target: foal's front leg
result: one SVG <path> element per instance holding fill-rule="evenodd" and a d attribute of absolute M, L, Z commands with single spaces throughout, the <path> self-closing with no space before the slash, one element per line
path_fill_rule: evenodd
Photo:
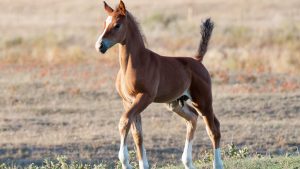
<path fill-rule="evenodd" d="M 125 169 L 130 169 L 132 168 L 129 163 L 129 157 L 126 142 L 127 137 L 130 126 L 133 124 L 136 117 L 140 115 L 140 114 L 152 101 L 151 97 L 150 97 L 146 94 L 138 94 L 135 99 L 133 103 L 130 106 L 129 104 L 123 105 L 128 108 L 127 109 L 122 115 L 120 119 L 119 125 L 119 129 L 121 140 L 120 145 L 119 158 L 122 164 L 122 168 Z"/>
<path fill-rule="evenodd" d="M 139 162 L 139 168 L 142 169 L 147 169 L 149 168 L 148 159 L 147 161 L 146 151 L 144 147 L 143 142 L 142 128 L 141 115 L 139 115 L 141 114 L 137 115 L 133 121 L 132 120 L 131 129 L 132 135 L 135 143 L 137 154 L 137 155 Z"/>

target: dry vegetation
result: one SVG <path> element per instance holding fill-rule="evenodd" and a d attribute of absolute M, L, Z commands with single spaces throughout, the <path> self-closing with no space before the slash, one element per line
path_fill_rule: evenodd
<path fill-rule="evenodd" d="M 77 0 L 63 2 L 56 0 L 19 0 L 15 1 L 1 0 L 0 5 L 0 127 L 0 162 L 9 163 L 13 161 L 19 164 L 40 163 L 46 158 L 65 155 L 70 159 L 92 162 L 104 161 L 112 164 L 116 160 L 119 140 L 117 127 L 118 119 L 122 111 L 121 103 L 113 84 L 118 67 L 117 48 L 113 48 L 105 56 L 95 52 L 94 43 L 101 30 L 105 14 L 99 1 L 92 2 Z M 203 62 L 210 71 L 213 79 L 214 107 L 222 125 L 223 141 L 224 146 L 233 142 L 239 146 L 247 146 L 251 154 L 299 154 L 300 138 L 300 18 L 299 12 L 300 6 L 299 0 L 288 0 L 283 3 L 278 0 L 254 0 L 249 2 L 236 0 L 192 1 L 167 0 L 163 1 L 125 0 L 129 10 L 136 16 L 147 39 L 148 47 L 161 54 L 192 56 L 196 51 L 199 39 L 199 29 L 200 21 L 207 17 L 211 17 L 216 25 L 208 53 Z M 167 111 L 162 105 L 153 104 L 143 115 L 145 143 L 151 161 L 160 165 L 179 162 L 181 152 L 184 144 L 185 124 L 178 116 Z M 209 151 L 210 143 L 200 118 L 196 137 L 194 155 L 195 159 L 200 159 Z M 129 147 L 133 150 L 132 139 Z M 112 4 L 118 1 L 108 2 Z"/>
<path fill-rule="evenodd" d="M 228 1 L 221 0 L 209 1 L 174 1 L 168 0 L 163 2 L 157 1 L 140 1 L 136 0 L 126 4 L 140 22 L 148 41 L 148 46 L 157 52 L 168 55 L 186 55 L 191 56 L 195 53 L 198 43 L 200 21 L 207 17 L 212 17 L 216 24 L 216 28 L 213 37 L 210 51 L 205 61 L 211 70 L 217 69 L 234 71 L 239 70 L 285 73 L 294 73 L 299 74 L 300 68 L 300 42 L 300 18 L 298 13 L 300 4 L 298 0 L 288 0 L 285 4 L 278 0 L 272 1 L 267 0 L 246 2 L 236 0 Z M 0 58 L 2 62 L 15 63 L 37 62 L 50 63 L 82 62 L 88 60 L 99 60 L 99 54 L 95 53 L 93 47 L 94 42 L 102 27 L 105 15 L 103 11 L 101 2 L 87 3 L 81 0 L 62 2 L 54 0 L 40 1 L 33 0 L 29 3 L 25 0 L 19 0 L 15 4 L 8 0 L 2 0 L 0 4 L 1 12 L 1 18 L 0 29 L 1 33 L 0 42 L 1 51 Z M 109 52 L 106 57 L 115 59 L 116 50 Z M 222 68 L 218 65 L 222 61 Z"/>

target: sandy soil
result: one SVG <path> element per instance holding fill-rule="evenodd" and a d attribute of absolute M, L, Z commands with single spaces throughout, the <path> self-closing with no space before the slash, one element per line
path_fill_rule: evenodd
<path fill-rule="evenodd" d="M 50 158 L 59 155 L 65 155 L 72 160 L 90 161 L 95 162 L 104 161 L 112 164 L 117 158 L 119 138 L 117 126 L 119 118 L 122 112 L 122 106 L 120 98 L 114 88 L 114 79 L 118 66 L 102 60 L 101 64 L 71 65 L 42 67 L 37 65 L 26 66 L 2 65 L 0 73 L 0 156 L 0 162 L 10 163 L 15 162 L 19 164 L 40 163 L 46 158 Z M 300 102 L 299 77 L 287 77 L 283 75 L 267 75 L 229 74 L 225 76 L 221 73 L 212 74 L 214 85 L 214 109 L 221 123 L 222 137 L 222 146 L 232 143 L 249 147 L 251 153 L 271 154 L 283 154 L 287 152 L 293 153 L 300 148 Z M 145 143 L 149 158 L 153 162 L 159 165 L 166 163 L 179 163 L 185 137 L 185 122 L 178 116 L 170 112 L 161 104 L 153 104 L 142 113 Z M 210 151 L 210 142 L 201 119 L 199 119 L 193 151 L 195 159 L 200 158 L 204 151 Z M 133 150 L 133 142 L 129 135 L 129 149 Z"/>

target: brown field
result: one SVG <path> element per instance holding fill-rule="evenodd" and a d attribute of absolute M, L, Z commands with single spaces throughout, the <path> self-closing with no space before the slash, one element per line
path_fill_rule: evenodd
<path fill-rule="evenodd" d="M 65 155 L 72 160 L 113 163 L 117 158 L 119 139 L 117 124 L 122 110 L 121 101 L 114 87 L 114 80 L 118 69 L 117 48 L 113 48 L 105 55 L 98 54 L 94 49 L 94 43 L 101 30 L 105 16 L 101 1 L 92 1 L 76 0 L 63 2 L 56 0 L 15 0 L 17 1 L 1 0 L 0 5 L 0 135 L 0 162 L 5 163 L 29 164 L 33 162 L 40 163 L 46 158 Z M 222 146 L 233 143 L 239 146 L 247 146 L 252 154 L 274 154 L 299 153 L 300 139 L 300 0 L 288 0 L 283 3 L 278 0 L 229 1 L 221 0 L 186 1 L 172 0 L 158 1 L 133 0 L 124 2 L 140 23 L 147 40 L 148 47 L 161 54 L 194 56 L 199 40 L 199 25 L 204 18 L 211 17 L 216 24 L 209 51 L 204 59 L 204 63 L 212 75 L 213 83 L 214 109 L 221 123 L 222 137 Z M 145 145 L 150 161 L 158 165 L 179 162 L 185 138 L 185 122 L 178 116 L 168 111 L 160 104 L 153 104 L 142 114 L 144 131 Z M 210 142 L 200 118 L 193 150 L 195 159 L 199 159 L 206 151 L 210 151 Z M 129 148 L 133 151 L 133 144 L 130 137 Z M 118 1 L 107 2 L 114 4 Z"/>

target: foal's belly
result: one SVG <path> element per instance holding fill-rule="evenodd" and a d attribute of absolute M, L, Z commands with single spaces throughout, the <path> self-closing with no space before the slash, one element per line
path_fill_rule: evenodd
<path fill-rule="evenodd" d="M 164 73 L 166 74 L 161 74 L 160 82 L 158 88 L 156 96 L 154 101 L 160 103 L 165 103 L 173 101 L 184 95 L 185 92 L 188 92 L 188 88 L 190 87 L 191 82 L 191 78 L 189 73 L 181 70 L 182 71 L 177 71 L 173 72 L 170 74 Z"/>
<path fill-rule="evenodd" d="M 180 92 L 175 94 L 176 93 L 171 93 L 168 95 L 157 95 L 155 99 L 154 98 L 154 102 L 159 103 L 168 103 L 173 101 L 179 98 L 184 95 L 188 92 L 188 89 L 184 90 L 180 90 Z"/>

